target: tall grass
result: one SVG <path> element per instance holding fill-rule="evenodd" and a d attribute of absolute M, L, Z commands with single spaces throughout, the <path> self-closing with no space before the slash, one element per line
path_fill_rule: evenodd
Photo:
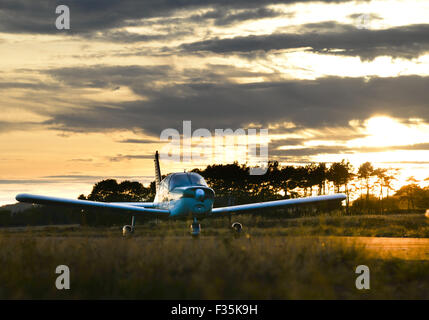
<path fill-rule="evenodd" d="M 245 231 L 253 236 L 306 236 L 310 235 L 337 236 L 360 236 L 429 238 L 429 219 L 421 214 L 402 214 L 400 215 L 381 215 L 337 216 L 327 215 L 289 219 L 282 217 L 273 217 L 244 215 L 234 216 L 231 221 L 238 221 L 242 223 Z M 107 236 L 120 237 L 122 226 L 110 227 L 80 227 L 76 225 L 65 225 L 60 228 L 52 226 L 20 228 L 1 228 L 0 232 L 5 236 L 64 236 L 82 236 L 103 237 Z M 159 220 L 137 225 L 135 237 L 152 237 L 185 236 L 189 235 L 189 227 L 192 220 Z M 229 235 L 229 220 L 227 216 L 213 219 L 205 219 L 201 221 L 203 235 L 220 236 Z"/>
<path fill-rule="evenodd" d="M 216 237 L 202 237 L 197 240 L 187 237 L 139 237 L 123 239 L 118 236 L 108 236 L 97 238 L 91 236 L 71 237 L 42 237 L 27 235 L 10 234 L 0 238 L 0 298 L 5 299 L 98 299 L 102 298 L 159 299 L 373 299 L 378 298 L 429 299 L 429 262 L 407 261 L 393 259 L 379 260 L 372 256 L 362 248 L 346 246 L 336 243 L 326 243 L 318 239 L 301 237 L 297 238 L 271 237 L 267 236 L 234 238 L 227 234 Z M 355 289 L 355 267 L 362 264 L 369 265 L 371 272 L 371 289 L 366 291 Z M 57 290 L 55 286 L 55 268 L 62 263 L 70 267 L 71 290 Z"/>

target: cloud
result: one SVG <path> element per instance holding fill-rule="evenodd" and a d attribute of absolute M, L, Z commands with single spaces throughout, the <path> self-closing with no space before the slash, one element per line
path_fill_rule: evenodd
<path fill-rule="evenodd" d="M 257 0 L 238 0 L 234 1 L 224 0 L 208 0 L 204 1 L 198 0 L 179 1 L 175 0 L 144 1 L 136 0 L 40 0 L 36 2 L 32 0 L 2 0 L 0 7 L 0 31 L 11 33 L 37 33 L 41 34 L 60 33 L 55 28 L 55 8 L 59 5 L 66 5 L 70 8 L 71 24 L 71 29 L 66 31 L 60 31 L 64 34 L 77 34 L 88 33 L 131 25 L 136 25 L 137 20 L 150 18 L 167 17 L 178 10 L 191 10 L 205 8 L 254 9 L 255 15 L 263 15 L 264 11 L 258 12 L 257 8 L 261 7 L 261 2 Z M 278 4 L 289 4 L 309 1 L 305 0 L 265 0 L 263 5 Z M 344 3 L 352 0 L 325 0 L 326 3 Z M 233 15 L 228 19 L 241 19 Z"/>
<path fill-rule="evenodd" d="M 114 89 L 120 86 L 130 86 L 138 91 L 146 87 L 152 87 L 153 82 L 161 80 L 169 75 L 173 71 L 173 67 L 166 65 L 142 66 L 133 65 L 125 66 L 117 66 L 96 65 L 89 67 L 70 67 L 40 71 L 41 72 L 49 75 L 53 78 L 66 85 L 71 87 L 88 88 L 109 88 Z"/>
<path fill-rule="evenodd" d="M 286 147 L 282 149 L 277 148 L 282 145 L 278 142 L 269 144 L 269 154 L 270 158 L 286 160 L 296 159 L 323 154 L 343 154 L 345 158 L 350 154 L 373 153 L 406 150 L 420 150 L 425 151 L 429 150 L 429 143 L 424 143 L 402 146 L 404 145 L 381 147 L 348 147 L 344 145 L 327 146 L 321 145 L 317 146 L 307 147 L 301 144 L 294 145 L 288 142 L 288 140 L 284 140 L 284 144 Z M 303 146 L 300 148 L 293 148 L 287 149 L 287 146 Z M 385 162 L 388 163 L 407 163 L 405 162 Z M 421 163 L 418 161 L 413 161 L 410 163 Z"/>
<path fill-rule="evenodd" d="M 78 175 L 56 175 L 52 176 L 47 176 L 35 179 L 0 179 L 0 185 L 28 185 L 49 184 L 72 183 L 93 183 L 105 179 L 129 180 L 134 181 L 153 179 L 153 176 L 110 176 Z"/>
<path fill-rule="evenodd" d="M 193 34 L 190 30 L 175 30 L 167 33 L 161 34 L 143 34 L 133 33 L 126 31 L 116 31 L 108 30 L 103 32 L 91 33 L 86 33 L 82 35 L 85 39 L 92 41 L 117 42 L 115 43 L 133 43 L 142 42 L 161 41 L 176 40 L 181 37 Z"/>
<path fill-rule="evenodd" d="M 91 162 L 94 160 L 90 158 L 81 158 L 83 159 L 78 158 L 76 159 L 71 159 L 67 161 L 74 162 Z"/>
<path fill-rule="evenodd" d="M 153 154 L 135 155 L 127 155 L 117 154 L 119 155 L 110 158 L 108 159 L 112 162 L 117 162 L 126 160 L 145 159 L 149 159 L 153 160 L 154 159 L 154 155 Z"/>
<path fill-rule="evenodd" d="M 58 86 L 47 84 L 45 84 L 41 82 L 0 82 L 0 90 L 13 89 L 21 89 L 42 90 L 49 90 L 58 89 Z"/>
<path fill-rule="evenodd" d="M 137 100 L 118 103 L 106 103 L 75 101 L 76 108 L 59 109 L 44 115 L 52 118 L 44 123 L 55 129 L 67 131 L 99 131 L 119 129 L 133 129 L 142 130 L 151 135 L 158 136 L 164 128 L 174 128 L 181 131 L 183 120 L 191 120 L 193 128 L 207 128 L 211 130 L 218 128 L 240 128 L 256 122 L 263 126 L 276 123 L 292 122 L 298 127 L 320 128 L 327 126 L 348 126 L 351 119 L 364 120 L 376 114 L 383 114 L 405 119 L 418 117 L 429 121 L 428 97 L 429 77 L 409 76 L 386 78 L 352 78 L 328 77 L 315 80 L 287 80 L 256 83 L 240 84 L 230 81 L 227 76 L 215 75 L 215 65 L 206 70 L 200 70 L 199 74 L 202 78 L 198 82 L 184 70 L 185 76 L 178 74 L 177 83 L 156 85 L 166 74 L 170 76 L 177 72 L 153 66 L 155 72 L 142 72 L 136 67 L 100 67 L 96 70 L 92 68 L 57 69 L 48 71 L 58 80 L 70 86 L 83 87 L 87 86 L 112 87 L 125 85 L 142 98 Z M 208 83 L 203 80 L 205 72 L 209 75 Z M 98 79 L 106 79 L 99 82 L 94 82 Z"/>
<path fill-rule="evenodd" d="M 4 179 L 0 180 L 0 185 L 20 184 L 41 184 L 58 183 L 55 181 L 39 179 L 24 179 L 26 180 L 20 179 Z"/>
<path fill-rule="evenodd" d="M 408 150 L 429 151 L 429 143 L 417 143 L 419 144 L 405 145 L 394 146 L 382 147 L 364 147 L 356 149 L 357 151 L 362 152 L 378 152 L 389 151 Z M 429 141 L 429 136 L 428 139 Z"/>
<path fill-rule="evenodd" d="M 39 129 L 43 127 L 43 124 L 38 122 L 16 122 L 0 121 L 0 133 L 10 132 L 13 131 L 26 130 Z"/>
<path fill-rule="evenodd" d="M 179 47 L 187 53 L 198 52 L 210 52 L 220 54 L 230 54 L 234 53 L 245 54 L 257 51 L 266 52 L 276 50 L 306 48 L 311 51 L 319 53 L 352 56 L 357 56 L 364 60 L 372 60 L 378 56 L 387 55 L 395 58 L 399 57 L 410 59 L 417 57 L 429 51 L 429 24 L 420 24 L 403 26 L 379 30 L 359 29 L 351 25 L 340 24 L 333 22 L 325 22 L 321 23 L 308 24 L 301 27 L 302 33 L 275 33 L 267 35 L 253 35 L 222 39 L 216 38 L 184 44 Z"/>
<path fill-rule="evenodd" d="M 314 80 L 284 80 L 270 81 L 266 75 L 244 69 L 224 66 L 210 65 L 198 70 L 190 69 L 177 70 L 172 66 L 159 65 L 147 66 L 100 66 L 51 69 L 39 72 L 49 75 L 56 81 L 46 80 L 61 88 L 59 96 L 53 96 L 48 92 L 33 91 L 32 101 L 41 101 L 53 107 L 34 109 L 30 104 L 22 107 L 50 119 L 36 124 L 65 132 L 104 132 L 118 130 L 132 130 L 158 138 L 163 129 L 172 128 L 182 132 L 183 121 L 191 119 L 193 129 L 206 128 L 210 130 L 246 128 L 253 124 L 265 127 L 278 124 L 275 134 L 298 132 L 307 128 L 318 128 L 341 127 L 350 128 L 350 120 L 365 120 L 374 115 L 386 115 L 401 119 L 421 118 L 429 122 L 429 110 L 426 105 L 429 100 L 429 77 L 407 76 L 380 78 L 355 78 L 327 77 Z M 87 89 L 98 88 L 110 92 L 118 87 L 128 87 L 135 95 L 134 100 L 122 102 L 101 102 L 79 97 L 75 92 L 83 92 Z M 355 132 L 341 132 L 343 139 L 334 132 L 325 131 L 318 139 L 346 140 L 357 137 Z M 235 83 L 235 76 L 246 78 L 262 76 L 268 81 L 253 83 Z M 6 132 L 23 124 L 0 122 L 0 131 Z M 127 140 L 122 143 L 151 143 L 155 138 L 147 140 Z M 293 123 L 293 128 L 283 128 L 282 123 Z M 71 94 L 75 98 L 67 99 Z"/>
<path fill-rule="evenodd" d="M 277 150 L 273 150 L 269 152 L 269 157 L 276 156 L 282 156 L 282 155 L 299 157 L 304 156 L 310 156 L 322 154 L 348 154 L 352 153 L 352 152 L 340 146 L 320 146 L 316 147 L 312 147 L 296 149 Z"/>
<path fill-rule="evenodd" d="M 224 26 L 249 20 L 255 20 L 267 18 L 271 18 L 285 15 L 290 17 L 294 14 L 290 13 L 284 13 L 280 11 L 264 7 L 259 8 L 249 9 L 238 11 L 232 11 L 225 7 L 221 7 L 214 10 L 211 10 L 203 14 L 197 14 L 190 17 L 188 21 L 197 22 L 203 22 L 207 20 L 214 20 L 214 24 L 218 26 Z"/>
<path fill-rule="evenodd" d="M 162 142 L 162 141 L 154 139 L 125 139 L 117 142 L 123 143 L 140 144 L 149 144 L 156 143 L 158 144 Z"/>

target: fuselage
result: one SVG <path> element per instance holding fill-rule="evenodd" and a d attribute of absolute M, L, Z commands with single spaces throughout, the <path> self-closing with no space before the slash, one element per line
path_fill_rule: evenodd
<path fill-rule="evenodd" d="M 169 175 L 161 181 L 154 200 L 154 208 L 165 209 L 170 210 L 170 217 L 176 217 L 190 215 L 195 217 L 199 216 L 203 216 L 211 213 L 213 207 L 214 197 L 214 192 L 207 184 L 202 176 L 193 172 L 184 172 L 182 173 L 174 173 Z"/>

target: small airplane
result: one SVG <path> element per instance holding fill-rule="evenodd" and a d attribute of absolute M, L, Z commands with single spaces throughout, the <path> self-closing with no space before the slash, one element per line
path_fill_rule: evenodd
<path fill-rule="evenodd" d="M 54 205 L 76 207 L 83 209 L 94 208 L 107 209 L 132 215 L 131 225 L 125 225 L 123 228 L 123 235 L 126 236 L 133 233 L 135 229 L 135 215 L 144 215 L 154 217 L 164 217 L 175 218 L 183 216 L 190 216 L 194 219 L 191 228 L 191 232 L 192 236 L 199 236 L 201 229 L 198 218 L 236 213 L 251 212 L 260 209 L 283 207 L 327 201 L 334 202 L 339 202 L 347 199 L 345 194 L 324 195 L 294 199 L 279 200 L 223 207 L 213 208 L 215 192 L 207 184 L 202 176 L 194 172 L 183 172 L 170 174 L 161 180 L 161 172 L 159 162 L 159 154 L 156 150 L 155 157 L 155 172 L 156 194 L 154 202 L 116 202 L 112 203 L 84 200 L 79 200 L 27 194 L 19 194 L 15 197 L 17 201 L 45 205 Z M 239 234 L 242 230 L 242 224 L 235 222 L 232 225 L 232 229 Z"/>

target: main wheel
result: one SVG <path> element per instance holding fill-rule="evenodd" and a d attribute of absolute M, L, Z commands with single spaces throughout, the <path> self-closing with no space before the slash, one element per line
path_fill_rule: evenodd
<path fill-rule="evenodd" d="M 243 228 L 241 223 L 237 222 L 234 222 L 231 227 L 232 227 L 233 231 L 238 234 L 241 233 Z"/>

